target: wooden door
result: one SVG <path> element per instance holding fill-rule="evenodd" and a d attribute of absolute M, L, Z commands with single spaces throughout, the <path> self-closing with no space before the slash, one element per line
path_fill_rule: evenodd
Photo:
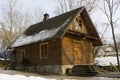
<path fill-rule="evenodd" d="M 81 64 L 82 60 L 82 58 L 81 55 L 82 57 L 81 53 L 80 44 L 75 42 L 74 45 L 74 64 Z"/>

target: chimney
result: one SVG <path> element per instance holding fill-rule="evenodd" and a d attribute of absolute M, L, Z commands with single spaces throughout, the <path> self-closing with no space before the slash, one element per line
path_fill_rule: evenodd
<path fill-rule="evenodd" d="M 49 19 L 49 14 L 47 13 L 44 14 L 44 19 L 43 20 L 45 21 Z"/>

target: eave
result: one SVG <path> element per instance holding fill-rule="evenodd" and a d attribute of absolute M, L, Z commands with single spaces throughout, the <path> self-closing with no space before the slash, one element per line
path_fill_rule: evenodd
<path fill-rule="evenodd" d="M 82 37 L 84 39 L 88 39 L 97 40 L 99 39 L 95 37 L 90 35 L 79 32 L 71 30 L 69 30 L 65 33 L 72 34 L 73 35 Z"/>

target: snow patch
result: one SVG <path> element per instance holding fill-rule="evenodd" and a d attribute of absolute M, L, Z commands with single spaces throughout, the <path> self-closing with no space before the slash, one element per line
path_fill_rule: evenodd
<path fill-rule="evenodd" d="M 71 18 L 72 17 L 69 18 L 60 26 L 59 27 L 48 30 L 48 29 L 41 31 L 40 32 L 30 36 L 28 36 L 24 34 L 19 37 L 11 46 L 12 47 L 16 47 L 28 44 L 34 43 L 39 41 L 43 41 L 50 38 L 55 36 L 59 30 L 61 30 L 67 25 Z"/>
<path fill-rule="evenodd" d="M 28 77 L 21 75 L 14 75 L 4 74 L 0 74 L 0 80 L 57 80 L 55 79 L 48 79 L 41 77 L 36 77 L 32 76 Z"/>
<path fill-rule="evenodd" d="M 0 58 L 0 60 L 5 61 L 5 59 L 4 58 Z"/>
<path fill-rule="evenodd" d="M 69 78 L 62 77 L 64 78 L 62 79 L 47 79 L 42 77 L 38 77 L 32 76 L 27 77 L 23 75 L 14 75 L 4 74 L 0 74 L 0 80 L 119 80 L 118 78 L 114 78 L 100 77 L 89 77 L 91 78 L 87 77 L 79 77 L 79 79 L 74 77 L 69 79 Z M 75 78 L 76 79 L 74 79 L 74 78 Z"/>
<path fill-rule="evenodd" d="M 112 65 L 117 65 L 117 57 L 111 56 L 107 57 L 105 57 L 95 58 L 95 62 L 94 63 L 101 66 L 110 66 L 110 63 L 114 64 Z M 119 59 L 120 61 L 120 56 Z"/>

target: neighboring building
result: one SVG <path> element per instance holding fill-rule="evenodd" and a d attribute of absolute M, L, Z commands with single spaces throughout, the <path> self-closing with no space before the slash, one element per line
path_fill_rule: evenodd
<path fill-rule="evenodd" d="M 106 45 L 99 46 L 95 48 L 95 51 L 96 57 L 101 57 L 112 56 L 116 56 L 115 50 L 114 46 L 113 46 L 109 44 L 104 44 Z"/>
<path fill-rule="evenodd" d="M 41 22 L 30 26 L 25 32 L 12 43 L 11 48 L 14 48 L 14 52 L 12 54 L 12 60 L 11 58 L 12 64 L 17 69 L 23 69 L 31 71 L 42 72 L 54 73 L 59 74 L 65 74 L 67 69 L 70 68 L 71 68 L 75 65 L 89 65 L 94 64 L 93 54 L 93 50 L 95 46 L 99 46 L 102 45 L 101 41 L 95 28 L 84 6 L 80 8 L 76 9 L 47 20 Z"/>
<path fill-rule="evenodd" d="M 118 50 L 120 53 L 120 42 L 118 42 Z"/>

